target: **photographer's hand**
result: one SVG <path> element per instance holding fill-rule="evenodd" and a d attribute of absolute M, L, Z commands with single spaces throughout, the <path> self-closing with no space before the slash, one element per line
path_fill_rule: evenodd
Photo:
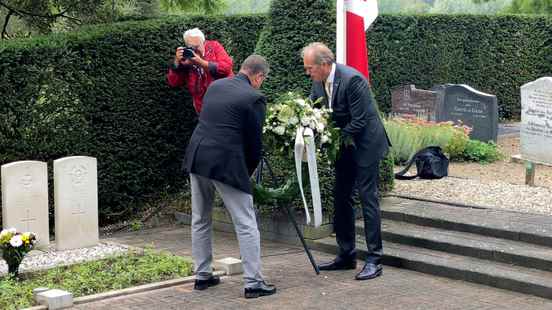
<path fill-rule="evenodd" d="M 183 55 L 184 47 L 179 47 L 176 49 L 174 62 L 175 66 L 177 66 L 181 64 L 183 57 Z"/>
<path fill-rule="evenodd" d="M 193 52 L 194 56 L 195 57 L 190 58 L 191 61 L 196 64 L 204 68 L 204 69 L 208 69 L 208 61 L 204 60 L 201 56 L 196 53 L 196 51 Z"/>

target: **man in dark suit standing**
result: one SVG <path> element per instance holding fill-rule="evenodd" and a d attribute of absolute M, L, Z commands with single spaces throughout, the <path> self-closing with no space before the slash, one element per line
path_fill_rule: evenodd
<path fill-rule="evenodd" d="M 356 280 L 365 280 L 377 277 L 382 274 L 381 258 L 383 253 L 381 235 L 381 223 L 378 196 L 379 163 L 388 151 L 390 144 L 382 122 L 379 117 L 369 86 L 364 76 L 353 68 L 335 63 L 333 52 L 323 43 L 316 42 L 308 45 L 301 51 L 305 70 L 312 80 L 311 99 L 324 98 L 322 102 L 332 109 L 332 119 L 341 132 L 341 144 L 338 158 L 335 164 L 334 209 L 334 227 L 339 248 L 338 255 L 333 261 L 319 265 L 320 270 L 340 270 L 356 268 L 355 230 L 355 219 L 353 205 L 353 188 L 357 186 L 361 202 L 368 253 L 364 267 L 356 276 Z"/>
<path fill-rule="evenodd" d="M 270 70 L 265 59 L 257 55 L 251 55 L 242 64 L 239 74 L 234 77 L 217 80 L 210 85 L 204 97 L 198 124 L 194 131 L 186 151 L 185 168 L 190 174 L 192 198 L 192 255 L 194 260 L 196 279 L 194 289 L 202 290 L 219 283 L 220 279 L 212 274 L 211 218 L 215 189 L 220 194 L 225 206 L 231 215 L 237 235 L 243 264 L 244 274 L 245 298 L 253 298 L 273 294 L 277 291 L 274 286 L 266 284 L 261 273 L 260 236 L 255 216 L 250 178 L 261 158 L 262 143 L 261 139 L 266 107 L 266 99 L 258 90 Z"/>

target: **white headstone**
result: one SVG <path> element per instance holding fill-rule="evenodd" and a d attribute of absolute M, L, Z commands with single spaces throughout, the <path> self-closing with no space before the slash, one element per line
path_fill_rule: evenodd
<path fill-rule="evenodd" d="M 37 236 L 37 247 L 43 247 L 49 244 L 48 194 L 47 163 L 38 161 L 20 161 L 7 164 L 1 166 L 2 198 L 2 224 L 3 228 L 9 228 L 13 227 L 22 232 L 32 232 Z"/>
<path fill-rule="evenodd" d="M 98 212 L 97 167 L 97 162 L 95 158 L 83 156 L 76 156 L 59 159 L 54 161 L 54 190 L 55 212 L 55 232 L 56 248 L 60 250 L 80 248 L 88 247 L 96 245 L 99 241 Z"/>
<path fill-rule="evenodd" d="M 543 77 L 533 82 L 527 83 L 521 87 L 521 122 L 520 139 L 522 159 L 537 163 L 552 165 L 552 77 Z"/>

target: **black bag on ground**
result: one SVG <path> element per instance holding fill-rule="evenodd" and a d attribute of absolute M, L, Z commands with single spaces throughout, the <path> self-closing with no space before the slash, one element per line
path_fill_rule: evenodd
<path fill-rule="evenodd" d="M 439 179 L 448 175 L 449 160 L 443 153 L 441 147 L 437 146 L 429 146 L 418 151 L 407 163 L 405 168 L 395 174 L 395 178 L 401 180 L 409 180 L 418 177 L 425 179 Z M 405 176 L 413 163 L 416 163 L 417 174 L 412 176 Z"/>

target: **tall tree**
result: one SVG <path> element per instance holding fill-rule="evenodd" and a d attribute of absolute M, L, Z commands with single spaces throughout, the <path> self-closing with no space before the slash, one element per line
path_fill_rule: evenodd
<path fill-rule="evenodd" d="M 552 0 L 513 0 L 511 5 L 504 11 L 508 13 L 523 14 L 552 14 Z M 476 3 L 488 2 L 491 0 L 472 0 Z"/>
<path fill-rule="evenodd" d="M 508 8 L 507 12 L 512 13 L 540 14 L 552 14 L 552 0 L 514 0 L 510 8 Z"/>
<path fill-rule="evenodd" d="M 429 12 L 439 14 L 496 14 L 502 11 L 507 8 L 510 4 L 512 0 L 435 0 L 433 6 Z"/>
<path fill-rule="evenodd" d="M 180 11 L 196 12 L 205 13 L 209 14 L 216 13 L 223 9 L 225 4 L 224 0 L 159 0 L 161 8 L 166 11 L 170 12 L 175 10 Z"/>
<path fill-rule="evenodd" d="M 379 0 L 378 3 L 378 7 L 380 12 L 390 14 L 402 13 L 407 14 L 415 14 L 424 13 L 428 12 L 431 7 L 432 3 L 422 0 Z"/>
<path fill-rule="evenodd" d="M 17 32 L 21 32 L 21 23 L 25 26 L 25 33 L 48 33 L 54 30 L 70 30 L 82 24 L 92 24 L 100 22 L 112 22 L 126 16 L 155 17 L 161 12 L 196 13 L 204 13 L 209 14 L 219 12 L 224 6 L 225 0 L 77 0 L 0 0 L 0 18 L 1 38 L 6 39 L 14 36 Z M 17 24 L 17 30 L 13 30 L 10 24 Z"/>
<path fill-rule="evenodd" d="M 94 15 L 95 13 L 105 0 L 82 0 L 78 1 L 70 0 L 0 0 L 0 9 L 3 18 L 1 35 L 2 39 L 9 38 L 8 27 L 11 21 L 15 18 L 22 20 L 29 28 L 41 33 L 49 33 L 53 24 L 61 20 L 77 25 L 82 23 L 82 18 L 90 15 Z"/>

